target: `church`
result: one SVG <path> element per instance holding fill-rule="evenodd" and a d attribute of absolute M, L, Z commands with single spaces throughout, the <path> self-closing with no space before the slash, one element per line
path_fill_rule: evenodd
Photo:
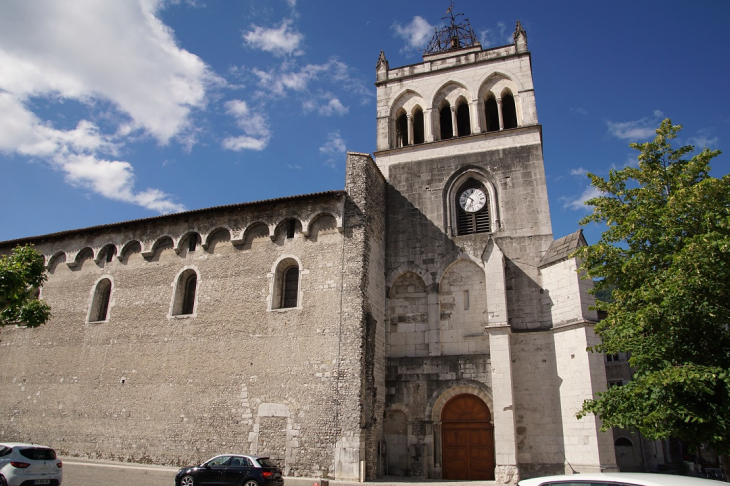
<path fill-rule="evenodd" d="M 166 465 L 195 464 L 226 451 L 265 454 L 278 461 L 287 476 L 367 481 L 385 476 L 494 481 L 498 484 L 516 484 L 517 479 L 576 470 L 583 472 L 617 470 L 613 439 L 593 416 L 575 418 L 584 400 L 607 387 L 603 355 L 585 351 L 597 341 L 590 280 L 580 280 L 573 252 L 586 243 L 581 232 L 553 239 L 543 157 L 543 133 L 538 120 L 527 34 L 518 21 L 511 44 L 483 50 L 470 26 L 452 14 L 450 24 L 435 33 L 420 63 L 392 68 L 382 51 L 375 67 L 377 98 L 375 153 L 347 153 L 345 189 L 203 209 L 1 242 L 0 254 L 20 244 L 33 244 L 45 257 L 49 275 L 38 296 L 52 306 L 52 319 L 40 328 L 5 327 L 0 340 L 0 440 L 43 442 L 63 455 Z"/>

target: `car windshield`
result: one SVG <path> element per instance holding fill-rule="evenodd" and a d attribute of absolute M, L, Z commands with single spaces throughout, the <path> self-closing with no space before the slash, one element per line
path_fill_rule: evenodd
<path fill-rule="evenodd" d="M 56 460 L 56 454 L 53 449 L 36 447 L 34 448 L 21 448 L 19 451 L 22 456 L 28 459 L 35 460 Z"/>
<path fill-rule="evenodd" d="M 268 458 L 261 458 L 257 459 L 257 461 L 261 466 L 266 467 L 278 467 L 273 461 Z"/>

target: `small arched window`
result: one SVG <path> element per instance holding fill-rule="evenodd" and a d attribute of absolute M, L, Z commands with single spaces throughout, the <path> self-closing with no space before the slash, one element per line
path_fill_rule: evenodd
<path fill-rule="evenodd" d="M 425 129 L 423 111 L 418 107 L 413 114 L 413 138 L 414 136 L 413 144 L 420 144 L 425 142 L 424 127 Z"/>
<path fill-rule="evenodd" d="M 502 96 L 502 112 L 504 129 L 517 128 L 517 116 L 515 102 L 514 97 L 509 93 Z"/>
<path fill-rule="evenodd" d="M 453 137 L 453 129 L 451 113 L 451 108 L 447 101 L 439 111 L 440 134 L 441 140 L 449 139 Z"/>
<path fill-rule="evenodd" d="M 108 245 L 105 251 L 104 258 L 105 262 L 107 263 L 111 263 L 116 252 L 116 247 L 112 245 Z"/>
<path fill-rule="evenodd" d="M 192 252 L 196 251 L 196 249 L 200 242 L 200 237 L 198 233 L 191 233 L 188 237 L 188 252 Z"/>
<path fill-rule="evenodd" d="M 408 136 L 408 119 L 405 111 L 398 116 L 396 123 L 396 147 L 403 147 L 409 145 Z"/>
<path fill-rule="evenodd" d="M 274 274 L 273 293 L 271 303 L 271 308 L 276 309 L 295 308 L 299 307 L 299 291 L 300 267 L 297 261 L 293 258 L 287 258 L 278 263 Z"/>
<path fill-rule="evenodd" d="M 470 121 L 470 116 L 469 107 L 468 103 L 465 102 L 458 105 L 457 112 L 457 121 L 458 135 L 459 137 L 469 135 L 471 134 Z"/>
<path fill-rule="evenodd" d="M 298 297 L 299 267 L 293 266 L 286 269 L 284 273 L 282 295 L 282 308 L 288 308 L 297 307 Z"/>
<path fill-rule="evenodd" d="M 89 314 L 88 322 L 102 322 L 108 320 L 108 314 L 111 291 L 112 291 L 112 285 L 110 279 L 104 278 L 98 282 L 95 289 Z"/>
<path fill-rule="evenodd" d="M 198 280 L 197 274 L 193 269 L 188 269 L 183 272 L 178 279 L 175 292 L 172 315 L 191 315 L 195 313 L 195 308 Z"/>
<path fill-rule="evenodd" d="M 498 108 L 496 100 L 494 96 L 491 94 L 485 103 L 486 128 L 486 132 L 499 131 L 500 128 Z"/>

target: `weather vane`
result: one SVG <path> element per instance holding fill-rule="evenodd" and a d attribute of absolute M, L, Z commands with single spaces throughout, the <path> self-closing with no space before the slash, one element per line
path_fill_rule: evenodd
<path fill-rule="evenodd" d="M 465 15 L 462 13 L 454 13 L 454 5 L 453 0 L 450 0 L 450 5 L 446 12 L 446 16 L 441 19 L 449 21 L 449 25 L 440 29 L 435 29 L 434 34 L 425 51 L 424 54 L 434 54 L 473 46 L 478 44 L 476 36 L 471 27 L 468 19 L 465 18 L 463 22 L 457 23 L 457 17 Z"/>

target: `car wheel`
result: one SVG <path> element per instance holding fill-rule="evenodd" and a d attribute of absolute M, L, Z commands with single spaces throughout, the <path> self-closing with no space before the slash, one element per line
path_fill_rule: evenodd
<path fill-rule="evenodd" d="M 7 486 L 7 482 L 4 476 L 0 476 L 0 486 Z"/>
<path fill-rule="evenodd" d="M 258 482 L 252 479 L 248 479 L 243 481 L 242 486 L 258 486 Z"/>
<path fill-rule="evenodd" d="M 180 486 L 193 486 L 195 485 L 195 481 L 193 477 L 189 475 L 186 475 L 181 479 Z"/>

